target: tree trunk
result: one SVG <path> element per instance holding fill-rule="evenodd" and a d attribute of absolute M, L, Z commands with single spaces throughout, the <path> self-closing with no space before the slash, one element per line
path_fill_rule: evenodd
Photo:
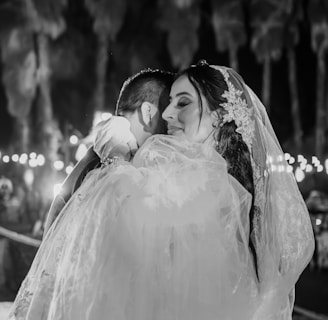
<path fill-rule="evenodd" d="M 303 133 L 302 131 L 300 111 L 299 102 L 298 90 L 297 79 L 296 58 L 294 49 L 291 47 L 289 47 L 287 52 L 288 56 L 289 80 L 290 93 L 291 103 L 291 110 L 292 118 L 294 133 L 294 141 L 296 149 L 300 151 L 302 144 L 302 137 Z"/>
<path fill-rule="evenodd" d="M 106 78 L 106 74 L 108 59 L 109 42 L 107 33 L 98 33 L 98 50 L 97 54 L 96 75 L 96 87 L 94 100 L 95 102 L 95 110 L 103 110 L 105 106 L 105 96 Z"/>
<path fill-rule="evenodd" d="M 263 65 L 263 70 L 262 89 L 262 97 L 263 103 L 266 109 L 268 114 L 270 114 L 270 99 L 271 79 L 271 59 L 269 55 L 267 55 L 264 60 Z"/>
<path fill-rule="evenodd" d="M 30 142 L 30 131 L 29 118 L 28 116 L 26 117 L 18 117 L 14 118 L 13 135 L 13 152 L 18 153 L 20 153 L 25 152 L 25 153 L 29 152 Z"/>
<path fill-rule="evenodd" d="M 238 61 L 238 57 L 236 48 L 232 48 L 230 47 L 229 51 L 229 55 L 230 67 L 236 71 L 238 72 L 239 66 Z"/>
<path fill-rule="evenodd" d="M 42 196 L 42 207 L 41 211 L 46 212 L 49 208 L 51 202 L 53 198 L 53 186 L 56 182 L 56 172 L 53 165 L 54 161 L 56 161 L 58 156 L 57 153 L 59 146 L 59 140 L 61 136 L 56 122 L 53 117 L 50 82 L 49 51 L 49 40 L 47 35 L 39 32 L 36 37 L 37 41 L 38 59 L 38 94 L 37 98 L 38 118 L 38 122 L 40 123 L 39 144 L 46 160 L 45 164 L 39 171 L 40 173 L 38 182 L 39 190 Z"/>
<path fill-rule="evenodd" d="M 321 48 L 317 53 L 317 69 L 316 90 L 317 88 L 316 97 L 316 120 L 315 143 L 315 151 L 318 158 L 320 159 L 323 155 L 325 139 L 325 120 L 326 118 L 324 105 L 325 85 L 325 63 L 324 56 L 325 50 Z"/>
<path fill-rule="evenodd" d="M 37 36 L 38 60 L 38 72 L 39 92 L 37 104 L 38 106 L 38 114 L 40 119 L 42 139 L 41 143 L 42 149 L 47 159 L 52 162 L 56 160 L 57 150 L 57 145 L 56 141 L 57 135 L 56 126 L 53 117 L 52 103 L 51 99 L 50 82 L 49 54 L 49 42 L 48 36 L 40 32 Z"/>

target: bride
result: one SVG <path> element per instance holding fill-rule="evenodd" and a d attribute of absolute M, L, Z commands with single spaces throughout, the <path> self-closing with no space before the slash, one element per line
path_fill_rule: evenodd
<path fill-rule="evenodd" d="M 127 162 L 121 154 L 109 159 L 107 134 L 100 132 L 93 147 L 103 161 L 102 167 L 91 171 L 83 183 L 65 207 L 47 234 L 19 291 L 10 314 L 10 319 L 53 319 L 172 320 L 227 319 L 240 320 L 291 319 L 294 285 L 311 258 L 314 244 L 311 224 L 307 210 L 292 174 L 286 170 L 287 164 L 263 106 L 257 97 L 236 72 L 231 69 L 202 62 L 181 72 L 172 85 L 169 104 L 162 116 L 168 123 L 168 135 L 153 135 L 137 152 L 132 162 Z"/>

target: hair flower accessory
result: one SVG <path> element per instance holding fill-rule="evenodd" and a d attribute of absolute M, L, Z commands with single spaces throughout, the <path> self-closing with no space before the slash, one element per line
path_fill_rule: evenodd
<path fill-rule="evenodd" d="M 253 110 L 248 107 L 246 100 L 242 98 L 242 91 L 235 88 L 231 81 L 229 81 L 229 75 L 227 70 L 223 68 L 219 68 L 220 72 L 222 73 L 226 83 L 228 87 L 228 91 L 225 91 L 222 95 L 222 97 L 226 98 L 228 102 L 220 104 L 225 110 L 227 113 L 223 117 L 222 124 L 229 122 L 234 121 L 237 127 L 236 132 L 240 133 L 244 141 L 247 145 L 250 151 L 252 146 L 252 141 L 254 137 L 255 123 L 252 119 Z"/>

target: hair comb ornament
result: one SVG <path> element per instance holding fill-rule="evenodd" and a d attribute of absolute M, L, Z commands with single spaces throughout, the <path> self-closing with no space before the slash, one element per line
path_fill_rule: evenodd
<path fill-rule="evenodd" d="M 234 121 L 237 127 L 236 132 L 240 133 L 244 141 L 247 145 L 250 151 L 252 148 L 252 143 L 254 136 L 255 126 L 255 122 L 256 121 L 252 120 L 253 110 L 247 104 L 246 99 L 242 98 L 242 91 L 235 88 L 235 87 L 229 79 L 229 74 L 226 68 L 218 67 L 214 68 L 221 72 L 228 87 L 228 92 L 227 90 L 221 95 L 228 101 L 225 103 L 221 103 L 220 106 L 222 106 L 227 113 L 223 115 L 221 125 Z"/>

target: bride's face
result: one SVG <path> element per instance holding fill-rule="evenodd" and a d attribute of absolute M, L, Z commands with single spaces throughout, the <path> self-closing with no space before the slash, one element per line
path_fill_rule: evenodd
<path fill-rule="evenodd" d="M 181 136 L 195 142 L 203 142 L 210 136 L 213 129 L 212 125 L 213 119 L 206 100 L 204 96 L 201 93 L 200 97 L 202 104 L 203 111 L 201 112 L 199 96 L 195 88 L 189 80 L 187 76 L 180 76 L 173 84 L 170 93 L 170 103 L 162 114 L 163 119 L 168 123 L 168 134 L 170 135 Z"/>

